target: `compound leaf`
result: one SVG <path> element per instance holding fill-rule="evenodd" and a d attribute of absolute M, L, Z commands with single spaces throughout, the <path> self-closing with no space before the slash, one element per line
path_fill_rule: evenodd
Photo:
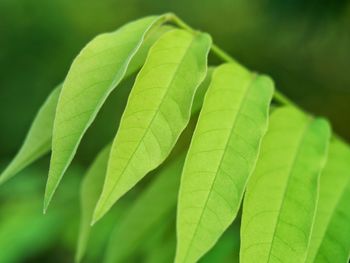
<path fill-rule="evenodd" d="M 207 57 L 211 43 L 211 38 L 206 34 L 200 33 L 192 34 L 183 30 L 176 29 L 166 33 L 152 46 L 145 63 L 138 75 L 133 88 L 130 94 L 126 108 L 121 119 L 119 130 L 113 143 L 103 191 L 96 207 L 93 221 L 95 222 L 103 216 L 119 198 L 129 190 L 150 171 L 154 169 L 162 163 L 169 154 L 181 133 L 188 124 L 193 98 L 197 88 L 204 78 L 207 70 Z"/>
<path fill-rule="evenodd" d="M 87 44 L 74 61 L 63 84 L 62 91 L 58 102 L 53 131 L 52 148 L 52 152 L 49 175 L 45 193 L 44 210 L 45 211 L 63 175 L 73 158 L 84 133 L 91 124 L 108 96 L 116 87 L 125 75 L 129 64 L 139 49 L 149 31 L 154 27 L 165 21 L 169 15 L 147 17 L 127 24 L 114 32 L 100 35 Z"/>
<path fill-rule="evenodd" d="M 276 110 L 271 114 L 269 129 L 263 141 L 259 160 L 255 171 L 248 184 L 243 205 L 241 235 L 242 239 L 240 257 L 242 263 L 249 262 L 305 262 L 317 204 L 319 176 L 326 160 L 330 129 L 327 121 L 318 118 L 312 119 L 296 109 L 286 107 Z"/>
<path fill-rule="evenodd" d="M 176 262 L 195 262 L 211 248 L 234 220 L 239 209 L 246 183 L 255 166 L 262 138 L 266 131 L 268 119 L 269 107 L 273 92 L 273 83 L 269 78 L 250 73 L 239 65 L 233 64 L 225 64 L 215 69 L 212 77 L 212 81 L 205 97 L 203 105 L 186 160 L 182 177 L 179 199 L 177 225 L 178 239 Z"/>
<path fill-rule="evenodd" d="M 344 262 L 348 262 L 350 254 L 350 200 L 350 149 L 346 144 L 337 139 L 333 139 L 331 142 L 326 166 L 320 177 L 320 191 L 317 211 L 312 235 L 311 244 L 308 254 L 307 262 Z"/>
<path fill-rule="evenodd" d="M 1 175 L 0 180 L 0 184 L 5 182 L 27 166 L 47 153 L 48 153 L 51 148 L 51 142 L 53 125 L 55 113 L 56 108 L 58 99 L 62 86 L 60 85 L 54 89 L 41 107 L 36 116 L 30 128 L 23 144 L 21 148 L 15 157 Z"/>

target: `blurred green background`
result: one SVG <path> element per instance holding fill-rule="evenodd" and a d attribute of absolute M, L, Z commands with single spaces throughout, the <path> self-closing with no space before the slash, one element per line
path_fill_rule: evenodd
<path fill-rule="evenodd" d="M 143 16 L 171 11 L 177 14 L 195 28 L 210 33 L 217 44 L 250 69 L 269 74 L 275 81 L 277 88 L 306 110 L 329 118 L 335 131 L 350 142 L 350 2 L 345 0 L 312 0 L 308 1 L 294 0 L 279 1 L 275 0 L 175 0 L 62 0 L 58 1 L 36 0 L 0 0 L 0 168 L 6 164 L 16 153 L 37 110 L 54 86 L 63 80 L 72 61 L 82 47 L 97 34 L 114 30 L 126 22 Z M 17 242 L 23 250 L 14 250 L 11 257 L 11 245 L 7 248 L 9 255 L 7 259 L 0 256 L 0 262 L 46 262 L 47 255 L 55 256 L 58 262 L 70 262 L 74 249 L 74 244 L 77 232 L 78 213 L 69 214 L 68 203 L 74 212 L 78 207 L 77 195 L 78 183 L 81 173 L 91 161 L 96 152 L 114 134 L 116 124 L 111 123 L 115 118 L 113 102 L 105 110 L 105 115 L 87 136 L 85 141 L 91 141 L 89 145 L 83 144 L 74 163 L 71 179 L 64 179 L 70 186 L 57 194 L 62 196 L 45 219 L 41 214 L 41 202 L 49 159 L 44 160 L 12 181 L 9 185 L 0 188 L 0 254 L 3 254 L 3 244 Z M 33 232 L 19 231 L 25 236 L 17 241 L 18 229 L 25 226 L 33 228 Z M 12 224 L 13 232 L 6 232 L 3 224 Z M 10 211 L 14 219 L 5 219 L 6 211 Z M 22 213 L 33 215 L 31 224 Z M 22 198 L 28 206 L 20 206 Z M 38 232 L 48 234 L 40 237 Z M 24 255 L 17 251 L 27 251 Z M 63 225 L 68 220 L 71 224 Z M 50 262 L 54 262 L 50 256 Z"/>

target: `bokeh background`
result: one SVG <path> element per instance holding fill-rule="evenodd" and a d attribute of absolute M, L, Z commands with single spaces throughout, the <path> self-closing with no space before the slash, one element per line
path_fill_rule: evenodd
<path fill-rule="evenodd" d="M 287 0 L 283 1 L 271 0 L 131 0 L 51 0 L 0 0 L 0 168 L 4 166 L 16 153 L 37 110 L 53 88 L 64 79 L 72 61 L 82 47 L 97 34 L 114 30 L 126 22 L 143 16 L 171 11 L 176 13 L 193 27 L 210 33 L 217 44 L 250 69 L 269 74 L 274 80 L 278 89 L 306 110 L 317 115 L 323 115 L 329 118 L 335 131 L 350 142 L 350 2 L 345 0 Z M 43 219 L 40 210 L 48 163 L 47 158 L 28 169 L 6 186 L 0 186 L 0 262 L 70 262 L 73 254 L 78 222 L 77 213 L 67 213 L 68 208 L 78 209 L 77 192 L 80 175 L 100 147 L 107 141 L 114 131 L 106 129 L 113 117 L 113 103 L 106 110 L 106 117 L 87 138 L 92 138 L 93 144 L 83 145 L 73 165 L 70 178 L 63 181 L 70 186 L 60 193 L 55 209 Z M 68 220 L 72 223 L 67 225 L 61 223 Z M 27 220 L 29 213 L 33 220 Z"/>

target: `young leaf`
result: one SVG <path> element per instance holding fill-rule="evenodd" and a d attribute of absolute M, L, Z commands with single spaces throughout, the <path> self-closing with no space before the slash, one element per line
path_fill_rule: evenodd
<path fill-rule="evenodd" d="M 255 170 L 248 184 L 243 206 L 241 234 L 241 247 L 240 258 L 242 263 L 249 262 L 305 262 L 317 203 L 319 175 L 325 163 L 330 132 L 330 127 L 326 121 L 318 118 L 314 119 L 308 117 L 298 110 L 288 107 L 275 110 L 271 115 L 269 129 L 263 141 L 260 156 Z"/>
<path fill-rule="evenodd" d="M 246 183 L 255 166 L 258 155 L 261 140 L 267 129 L 269 106 L 273 92 L 273 83 L 269 78 L 250 73 L 242 67 L 235 64 L 225 64 L 214 70 L 211 84 L 205 97 L 203 105 L 187 156 L 180 187 L 177 224 L 178 242 L 176 262 L 195 262 L 210 249 L 233 221 L 239 209 Z"/>
<path fill-rule="evenodd" d="M 52 152 L 49 175 L 45 193 L 44 210 L 45 211 L 63 175 L 73 158 L 84 133 L 91 124 L 108 96 L 116 87 L 124 77 L 130 62 L 140 47 L 144 40 L 147 33 L 154 27 L 168 19 L 168 15 L 147 17 L 128 24 L 114 32 L 100 35 L 91 41 L 80 53 L 74 61 L 63 84 L 63 88 L 58 102 L 53 131 L 52 148 Z"/>
<path fill-rule="evenodd" d="M 154 169 L 162 163 L 169 154 L 189 120 L 191 107 L 194 95 L 198 86 L 204 78 L 206 73 L 207 55 L 212 42 L 208 34 L 198 33 L 194 35 L 183 30 L 176 29 L 164 34 L 151 48 L 145 63 L 138 75 L 133 88 L 130 94 L 126 108 L 121 120 L 119 130 L 113 143 L 107 171 L 107 175 L 102 194 L 97 204 L 93 221 L 95 222 L 103 216 L 119 198 L 129 190 L 150 171 Z"/>
<path fill-rule="evenodd" d="M 141 195 L 129 210 L 125 214 L 125 216 L 117 226 L 111 238 L 106 257 L 106 262 L 109 263 L 126 262 L 127 257 L 134 252 L 135 248 L 147 239 L 147 235 L 152 233 L 152 232 L 169 213 L 173 209 L 175 210 L 181 171 L 184 159 L 184 153 L 160 169 L 156 178 L 146 190 Z"/>
<path fill-rule="evenodd" d="M 27 166 L 47 153 L 48 153 L 51 148 L 51 140 L 53 124 L 54 117 L 58 99 L 61 89 L 61 84 L 53 90 L 38 112 L 29 130 L 25 140 L 21 148 L 13 160 L 3 172 L 0 177 L 0 184 L 1 184 L 8 180 Z"/>
<path fill-rule="evenodd" d="M 97 202 L 99 196 L 102 190 L 103 183 L 107 166 L 111 145 L 108 145 L 100 152 L 96 158 L 87 172 L 82 183 L 81 190 L 81 212 L 82 210 L 80 229 L 79 235 L 78 246 L 76 257 L 76 262 L 80 262 L 85 252 L 89 236 L 91 226 L 90 225 L 94 208 Z"/>
<path fill-rule="evenodd" d="M 307 262 L 348 262 L 350 254 L 350 164 L 350 149 L 346 144 L 334 138 L 331 142 L 329 152 L 327 163 L 323 172 L 320 178 L 320 192 L 316 216 L 310 245 L 311 245 L 308 253 Z"/>

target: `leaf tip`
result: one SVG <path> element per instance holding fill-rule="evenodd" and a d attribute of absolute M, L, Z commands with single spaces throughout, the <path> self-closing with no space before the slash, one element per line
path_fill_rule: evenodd
<path fill-rule="evenodd" d="M 93 217 L 91 221 L 90 226 L 92 227 L 101 219 L 103 215 L 100 213 L 94 213 Z"/>
<path fill-rule="evenodd" d="M 107 213 L 110 208 L 110 206 L 106 206 L 106 200 L 103 195 L 102 195 L 97 202 L 97 203 L 95 207 L 91 222 L 90 226 L 91 225 L 92 226 L 97 222 Z"/>
<path fill-rule="evenodd" d="M 43 211 L 43 214 L 46 214 L 48 207 L 51 201 L 52 197 L 53 194 L 51 192 L 50 195 L 46 189 L 44 199 Z"/>
<path fill-rule="evenodd" d="M 93 213 L 92 218 L 90 224 L 91 227 L 95 225 L 97 221 L 101 218 L 101 215 L 98 203 L 97 204 Z"/>
<path fill-rule="evenodd" d="M 0 186 L 10 179 L 15 174 L 13 170 L 11 170 L 11 165 L 10 165 L 1 173 L 0 174 Z"/>
<path fill-rule="evenodd" d="M 107 209 L 102 205 L 101 204 L 101 200 L 98 201 L 93 214 L 90 226 L 92 226 L 96 223 L 107 213 L 108 209 Z"/>
<path fill-rule="evenodd" d="M 59 177 L 59 180 L 55 180 L 55 178 L 57 177 L 53 176 L 52 170 L 50 170 L 45 190 L 44 199 L 44 210 L 45 212 L 48 208 L 49 204 L 50 204 L 54 194 L 57 189 L 60 182 L 62 176 Z"/>

